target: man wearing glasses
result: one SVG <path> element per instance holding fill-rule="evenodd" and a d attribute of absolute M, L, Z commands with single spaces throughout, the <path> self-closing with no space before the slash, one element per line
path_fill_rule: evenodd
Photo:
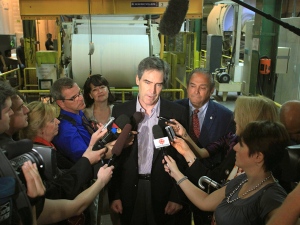
<path fill-rule="evenodd" d="M 74 162 L 76 162 L 80 159 L 87 148 L 89 144 L 93 130 L 92 126 L 89 124 L 87 119 L 82 111 L 86 106 L 84 101 L 83 96 L 79 87 L 72 79 L 65 77 L 59 79 L 55 81 L 51 88 L 51 94 L 54 100 L 60 108 L 60 114 L 58 118 L 60 120 L 59 131 L 58 135 L 54 136 L 53 143 L 57 149 L 63 153 L 67 158 Z"/>

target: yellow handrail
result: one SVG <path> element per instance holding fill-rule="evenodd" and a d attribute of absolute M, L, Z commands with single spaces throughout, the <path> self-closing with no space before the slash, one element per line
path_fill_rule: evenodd
<path fill-rule="evenodd" d="M 7 79 L 7 75 L 13 73 L 17 71 L 18 76 L 18 80 L 19 84 L 17 87 L 21 86 L 20 85 L 20 69 L 19 68 L 13 69 L 6 72 L 0 74 L 0 77 L 3 77 L 5 81 Z"/>
<path fill-rule="evenodd" d="M 138 89 L 123 88 L 117 89 L 119 88 L 111 88 L 111 92 L 121 92 L 122 96 L 122 102 L 125 102 L 125 93 L 132 92 L 132 93 L 137 92 L 138 92 Z M 184 98 L 184 91 L 181 89 L 163 89 L 162 92 L 179 92 L 180 96 L 180 99 Z M 21 93 L 50 93 L 50 90 L 20 90 Z"/>
<path fill-rule="evenodd" d="M 30 87 L 38 87 L 38 84 L 27 84 L 27 77 L 26 76 L 31 74 L 27 73 L 27 71 L 32 70 L 36 70 L 36 68 L 34 67 L 26 67 L 28 68 L 24 68 L 24 86 L 25 88 Z"/>

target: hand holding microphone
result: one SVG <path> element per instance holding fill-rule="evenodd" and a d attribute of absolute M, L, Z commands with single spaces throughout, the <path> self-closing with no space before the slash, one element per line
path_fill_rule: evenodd
<path fill-rule="evenodd" d="M 185 128 L 175 119 L 169 119 L 171 120 L 167 120 L 166 123 L 173 128 L 173 131 L 174 129 L 176 135 L 184 138 L 188 135 Z"/>
<path fill-rule="evenodd" d="M 111 128 L 107 128 L 108 131 L 107 132 L 101 139 L 94 144 L 93 149 L 93 150 L 97 150 L 103 148 L 110 142 L 116 139 L 121 132 L 123 128 L 126 124 L 130 123 L 130 121 L 129 117 L 123 114 L 124 115 L 121 115 L 116 119 L 114 123 L 113 122 L 113 116 L 109 123 L 108 123 L 104 126 L 108 127 L 112 122 L 112 124 Z"/>
<path fill-rule="evenodd" d="M 115 143 L 111 151 L 112 153 L 112 155 L 107 164 L 108 164 L 108 166 L 112 165 L 114 162 L 116 157 L 120 155 L 128 138 L 132 127 L 131 124 L 126 124 L 122 130 L 121 134 L 120 134 Z"/>

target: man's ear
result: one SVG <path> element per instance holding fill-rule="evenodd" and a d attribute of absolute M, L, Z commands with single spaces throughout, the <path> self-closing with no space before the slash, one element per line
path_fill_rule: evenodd
<path fill-rule="evenodd" d="M 211 96 L 214 92 L 215 88 L 212 88 L 210 94 Z"/>
<path fill-rule="evenodd" d="M 65 107 L 64 106 L 64 101 L 62 100 L 56 100 L 56 104 L 61 108 Z"/>
<path fill-rule="evenodd" d="M 139 87 L 139 83 L 140 81 L 138 75 L 136 75 L 136 83 Z"/>

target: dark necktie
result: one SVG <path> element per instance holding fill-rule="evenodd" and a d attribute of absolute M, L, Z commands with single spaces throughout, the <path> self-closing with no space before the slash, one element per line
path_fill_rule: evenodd
<path fill-rule="evenodd" d="M 90 134 L 91 136 L 95 131 L 95 130 L 88 119 L 84 116 L 82 116 L 82 121 L 83 125 Z"/>
<path fill-rule="evenodd" d="M 192 126 L 191 126 L 192 128 L 190 134 L 191 132 L 191 136 L 195 143 L 198 142 L 198 139 L 200 135 L 200 125 L 197 113 L 200 111 L 197 109 L 196 108 L 193 112 L 192 117 Z"/>

